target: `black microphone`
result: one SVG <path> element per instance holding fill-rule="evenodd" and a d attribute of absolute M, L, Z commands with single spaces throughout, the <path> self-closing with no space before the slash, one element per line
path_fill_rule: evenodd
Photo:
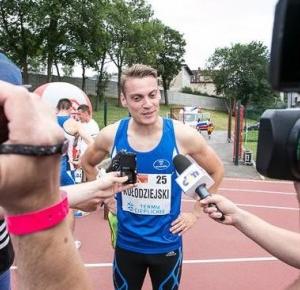
<path fill-rule="evenodd" d="M 190 196 L 191 192 L 195 192 L 201 200 L 207 198 L 210 194 L 206 188 L 207 180 L 210 181 L 211 179 L 205 170 L 198 165 L 194 164 L 185 156 L 180 153 L 173 158 L 173 162 L 176 170 L 180 176 L 175 180 L 181 188 L 186 194 Z M 225 218 L 223 214 L 214 203 L 208 205 L 209 207 L 214 206 L 223 215 L 219 220 L 224 222 Z"/>

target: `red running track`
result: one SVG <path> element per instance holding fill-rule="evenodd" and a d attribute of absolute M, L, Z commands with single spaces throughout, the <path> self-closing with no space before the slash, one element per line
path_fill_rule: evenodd
<path fill-rule="evenodd" d="M 181 285 L 182 290 L 196 290 L 200 289 L 213 290 L 279 290 L 286 289 L 298 278 L 298 270 L 279 261 L 231 226 L 221 225 L 211 220 L 203 214 L 191 230 L 184 235 L 184 261 Z M 221 185 L 219 193 L 224 195 L 247 210 L 274 224 L 298 232 L 299 220 L 299 215 L 297 199 L 291 182 L 269 181 L 234 179 L 225 178 Z M 82 244 L 80 253 L 93 282 L 95 290 L 113 290 L 111 265 L 113 257 L 113 250 L 110 244 L 109 229 L 107 223 L 103 218 L 103 212 L 99 211 L 76 220 L 75 238 L 81 240 Z M 192 209 L 193 201 L 184 198 L 182 205 L 183 211 L 188 211 Z M 13 270 L 13 290 L 18 290 L 16 280 L 17 270 Z M 147 276 L 143 290 L 151 290 L 151 284 Z M 300 289 L 299 285 L 292 289 Z"/>

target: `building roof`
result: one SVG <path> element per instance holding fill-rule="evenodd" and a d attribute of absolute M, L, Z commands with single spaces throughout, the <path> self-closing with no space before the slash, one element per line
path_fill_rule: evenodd
<path fill-rule="evenodd" d="M 193 75 L 193 71 L 191 70 L 187 64 L 184 64 L 183 66 L 186 70 L 191 76 Z"/>

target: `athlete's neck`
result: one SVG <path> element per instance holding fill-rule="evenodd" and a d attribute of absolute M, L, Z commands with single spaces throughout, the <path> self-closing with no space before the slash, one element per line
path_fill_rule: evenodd
<path fill-rule="evenodd" d="M 132 119 L 130 120 L 127 133 L 128 141 L 131 147 L 136 150 L 139 151 L 145 151 L 143 152 L 149 151 L 155 148 L 159 143 L 161 139 L 163 130 L 163 120 L 160 116 L 155 124 L 147 125 L 148 126 L 138 124 Z"/>

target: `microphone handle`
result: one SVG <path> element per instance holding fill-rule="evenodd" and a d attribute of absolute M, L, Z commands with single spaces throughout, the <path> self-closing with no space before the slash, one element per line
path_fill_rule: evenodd
<path fill-rule="evenodd" d="M 204 199 L 208 197 L 209 195 L 210 197 L 210 193 L 209 193 L 206 188 L 206 184 L 201 184 L 201 185 L 197 187 L 195 191 L 198 195 L 201 198 L 199 199 Z M 217 220 L 223 221 L 225 220 L 225 216 L 224 215 L 219 209 L 215 203 L 211 203 L 207 205 L 210 207 L 214 207 L 218 210 L 217 211 L 221 213 L 223 215 Z"/>

